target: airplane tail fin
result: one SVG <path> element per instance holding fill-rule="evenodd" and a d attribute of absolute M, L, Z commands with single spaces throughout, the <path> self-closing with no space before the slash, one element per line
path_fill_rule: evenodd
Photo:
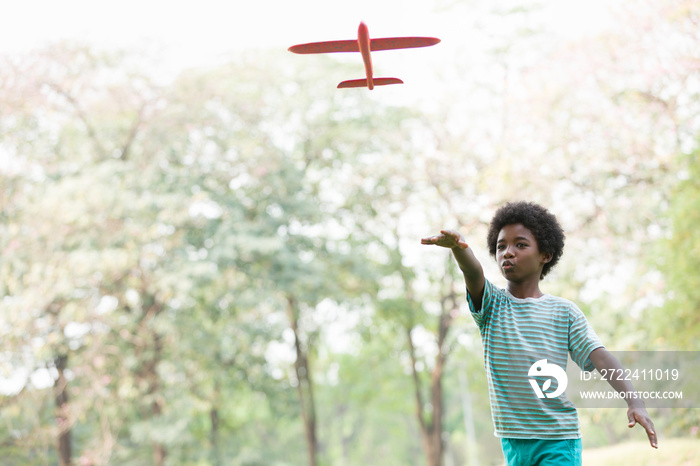
<path fill-rule="evenodd" d="M 350 80 L 344 81 L 338 84 L 337 88 L 349 88 L 364 87 L 368 87 L 367 79 L 356 79 L 354 80 Z M 395 84 L 401 84 L 404 82 L 397 78 L 373 78 L 373 84 L 376 86 Z"/>

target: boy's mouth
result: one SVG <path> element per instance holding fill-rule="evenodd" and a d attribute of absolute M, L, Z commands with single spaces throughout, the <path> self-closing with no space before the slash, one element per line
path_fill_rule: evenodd
<path fill-rule="evenodd" d="M 509 270 L 513 268 L 515 264 L 508 260 L 507 260 L 502 263 L 502 269 L 505 270 Z"/>

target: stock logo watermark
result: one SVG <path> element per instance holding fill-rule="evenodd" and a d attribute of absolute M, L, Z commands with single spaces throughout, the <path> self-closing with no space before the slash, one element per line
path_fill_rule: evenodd
<path fill-rule="evenodd" d="M 649 408 L 700 408 L 700 351 L 630 351 L 626 352 L 610 351 L 621 363 L 622 369 L 603 369 L 583 372 L 570 358 L 566 364 L 558 364 L 540 355 L 533 355 L 534 363 L 528 368 L 514 365 L 512 369 L 521 375 L 527 370 L 527 379 L 535 396 L 540 399 L 566 398 L 580 408 L 626 408 L 629 400 L 642 400 Z"/>
<path fill-rule="evenodd" d="M 552 363 L 548 363 L 547 359 L 542 359 L 535 362 L 528 371 L 529 381 L 534 391 L 538 398 L 554 398 L 558 397 L 564 393 L 567 387 L 568 379 L 566 372 L 559 366 Z M 534 377 L 547 377 L 541 388 L 537 381 Z M 550 393 L 547 392 L 551 387 L 553 379 L 557 382 L 556 389 Z"/>
<path fill-rule="evenodd" d="M 622 369 L 605 369 L 590 371 L 581 371 L 577 365 L 571 361 L 567 364 L 567 384 L 566 397 L 580 408 L 624 408 L 628 405 L 624 402 L 634 399 L 642 400 L 647 407 L 660 408 L 700 408 L 700 351 L 630 351 L 624 352 L 610 351 L 620 361 Z M 614 390 L 613 385 L 621 386 L 619 382 L 632 389 L 625 391 Z"/>

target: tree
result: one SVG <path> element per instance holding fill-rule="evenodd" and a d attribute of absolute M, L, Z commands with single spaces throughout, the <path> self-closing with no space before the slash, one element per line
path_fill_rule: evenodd
<path fill-rule="evenodd" d="M 56 443 L 60 464 L 72 464 L 72 428 L 81 411 L 69 397 L 72 374 L 83 372 L 72 366 L 72 356 L 88 347 L 92 338 L 102 334 L 96 327 L 101 319 L 93 310 L 99 295 L 99 276 L 111 272 L 107 260 L 100 260 L 111 253 L 106 236 L 115 225 L 102 215 L 101 202 L 110 196 L 83 197 L 83 189 L 94 194 L 92 183 L 107 173 L 93 168 L 109 166 L 115 150 L 125 155 L 140 117 L 134 124 L 128 109 L 112 121 L 114 134 L 108 146 L 97 131 L 90 112 L 94 104 L 95 83 L 107 71 L 102 59 L 82 48 L 48 50 L 46 55 L 21 63 L 8 63 L 3 71 L 9 73 L 2 97 L 11 113 L 2 118 L 8 138 L 4 142 L 14 162 L 31 168 L 34 173 L 15 177 L 17 187 L 13 199 L 19 201 L 22 211 L 11 206 L 6 212 L 9 227 L 5 231 L 13 254 L 3 270 L 8 284 L 3 294 L 11 297 L 12 306 L 23 310 L 24 319 L 34 316 L 39 320 L 20 322 L 30 337 L 44 343 L 29 363 L 30 371 L 43 366 L 54 373 L 53 389 L 56 406 Z M 74 62 L 82 62 L 81 73 L 75 73 Z M 139 100 L 138 92 L 128 96 Z M 20 329 L 14 328 L 11 337 Z"/>
<path fill-rule="evenodd" d="M 661 240 L 656 256 L 658 265 L 663 272 L 666 279 L 666 287 L 667 299 L 655 322 L 654 332 L 662 345 L 679 350 L 697 350 L 696 336 L 699 324 L 697 311 L 700 300 L 700 277 L 697 272 L 699 268 L 700 241 L 696 233 L 700 223 L 700 192 L 696 181 L 700 175 L 700 151 L 696 150 L 679 159 L 681 163 L 678 172 L 678 183 L 673 190 L 668 211 L 670 226 L 669 237 Z M 672 319 L 667 318 L 669 314 L 673 315 Z"/>

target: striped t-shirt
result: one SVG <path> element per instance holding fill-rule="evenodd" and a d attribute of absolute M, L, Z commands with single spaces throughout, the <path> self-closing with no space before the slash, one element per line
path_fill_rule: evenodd
<path fill-rule="evenodd" d="M 552 377 L 539 377 L 533 371 L 540 366 L 536 362 L 546 359 L 548 364 L 555 364 L 565 371 L 567 363 L 567 353 L 582 370 L 590 371 L 594 369 L 589 357 L 593 350 L 603 346 L 581 311 L 572 301 L 546 294 L 538 298 L 517 299 L 506 290 L 497 288 L 486 279 L 480 310 L 476 308 L 467 292 L 467 299 L 471 313 L 478 326 L 482 339 L 492 415 L 496 437 L 531 439 L 569 439 L 582 437 L 575 405 L 564 394 L 550 398 L 546 394 L 554 395 L 557 389 L 556 379 Z M 531 379 L 535 380 L 543 398 L 539 398 Z"/>

